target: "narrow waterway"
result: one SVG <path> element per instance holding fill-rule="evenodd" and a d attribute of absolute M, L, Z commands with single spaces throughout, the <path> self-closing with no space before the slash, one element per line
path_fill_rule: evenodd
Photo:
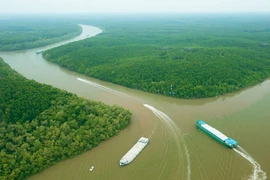
<path fill-rule="evenodd" d="M 172 180 L 177 179 L 212 180 L 265 179 L 270 172 L 270 145 L 269 141 L 270 133 L 270 79 L 262 83 L 239 92 L 215 98 L 192 100 L 185 100 L 161 96 L 130 89 L 81 75 L 62 68 L 43 59 L 41 55 L 34 53 L 40 49 L 48 49 L 96 35 L 102 32 L 99 28 L 82 25 L 83 33 L 79 36 L 70 40 L 36 49 L 12 52 L 0 52 L 0 56 L 14 69 L 29 79 L 33 79 L 39 82 L 48 84 L 75 93 L 79 96 L 113 105 L 117 104 L 129 110 L 133 113 L 131 125 L 109 140 L 102 143 L 97 147 L 74 158 L 60 162 L 46 170 L 29 178 L 29 179 L 48 180 L 61 179 L 66 180 L 81 179 L 116 180 Z M 237 140 L 241 147 L 234 151 L 221 145 L 196 128 L 196 119 L 202 119 L 228 136 Z M 150 137 L 150 143 L 132 163 L 124 167 L 119 167 L 119 160 L 136 142 L 141 136 Z M 92 165 L 96 166 L 93 172 L 88 171 Z"/>

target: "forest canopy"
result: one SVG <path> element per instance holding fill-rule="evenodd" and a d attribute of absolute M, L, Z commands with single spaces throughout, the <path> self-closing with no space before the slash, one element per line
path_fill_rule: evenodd
<path fill-rule="evenodd" d="M 110 106 L 104 104 L 104 103 L 92 101 L 80 98 L 75 95 L 48 85 L 38 83 L 33 80 L 28 80 L 24 77 L 13 70 L 0 58 L 0 180 L 8 180 L 12 179 L 21 180 L 45 169 L 60 161 L 73 157 L 96 146 L 101 142 L 119 133 L 119 131 L 130 124 L 131 116 L 131 112 L 116 105 Z"/>
<path fill-rule="evenodd" d="M 240 15 L 235 14 L 231 15 L 206 14 L 198 15 L 192 15 L 173 14 L 169 15 L 156 15 L 116 17 L 103 17 L 98 20 L 94 18 L 86 20 L 82 23 L 95 25 L 103 29 L 103 33 L 95 37 L 52 49 L 44 52 L 43 55 L 46 59 L 68 69 L 96 78 L 131 88 L 143 90 L 148 92 L 181 98 L 198 98 L 213 97 L 219 95 L 236 91 L 263 81 L 270 76 L 270 31 L 269 14 L 248 15 L 244 14 Z"/>
<path fill-rule="evenodd" d="M 77 24 L 66 19 L 52 17 L 34 16 L 29 16 L 24 15 L 20 16 L 13 16 L 5 18 L 0 18 L 0 51 L 11 51 L 18 50 L 27 49 L 44 46 L 50 44 L 74 37 L 80 34 L 82 31 L 81 27 L 77 25 Z"/>

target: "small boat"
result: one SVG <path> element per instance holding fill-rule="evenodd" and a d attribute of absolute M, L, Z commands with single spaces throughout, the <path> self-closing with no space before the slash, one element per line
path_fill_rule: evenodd
<path fill-rule="evenodd" d="M 94 166 L 90 166 L 92 167 L 88 170 L 90 171 L 93 171 L 94 170 Z"/>
<path fill-rule="evenodd" d="M 35 54 L 39 54 L 43 52 L 45 50 L 40 50 L 35 52 L 37 53 Z"/>

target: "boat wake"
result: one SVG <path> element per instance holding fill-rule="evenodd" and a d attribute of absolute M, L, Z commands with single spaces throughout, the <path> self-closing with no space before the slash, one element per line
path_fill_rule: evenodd
<path fill-rule="evenodd" d="M 187 180 L 190 180 L 191 171 L 190 164 L 190 157 L 189 152 L 184 142 L 184 138 L 181 138 L 181 134 L 183 134 L 179 127 L 170 119 L 167 115 L 151 106 L 146 104 L 143 104 L 144 106 L 153 111 L 153 113 L 167 126 L 165 126 L 173 136 L 174 139 L 177 143 L 177 147 L 178 155 L 180 156 L 182 155 L 180 151 L 181 149 L 180 141 L 182 141 L 186 157 L 187 157 L 187 161 L 188 165 L 187 170 Z M 135 97 L 129 95 L 112 89 L 107 87 L 81 78 L 77 78 L 77 80 L 78 80 L 85 83 L 100 89 L 108 92 L 112 93 L 121 97 L 128 97 L 144 103 L 144 101 Z M 156 129 L 156 127 L 155 126 L 150 136 L 151 137 L 154 133 Z"/>
<path fill-rule="evenodd" d="M 155 132 L 157 128 L 157 124 L 156 124 L 153 129 L 151 133 L 149 134 L 148 138 L 151 139 Z"/>
<path fill-rule="evenodd" d="M 105 86 L 103 86 L 99 84 L 80 78 L 78 78 L 76 79 L 87 84 L 91 85 L 95 87 L 111 93 L 112 93 L 121 97 L 127 97 L 132 98 L 138 101 L 145 102 L 143 101 L 142 100 L 137 98 L 121 92 L 114 90 Z"/>
<path fill-rule="evenodd" d="M 180 136 L 184 134 L 181 130 L 174 122 L 174 121 L 164 113 L 158 110 L 152 106 L 151 106 L 147 104 L 143 104 L 146 108 L 150 109 L 165 125 L 167 129 L 168 127 L 169 132 L 172 133 L 175 142 L 176 142 L 178 153 L 179 158 L 180 158 L 181 152 L 180 153 L 181 148 L 180 141 L 182 142 L 187 160 L 188 165 L 187 168 L 187 178 L 185 179 L 189 180 L 191 179 L 190 176 L 191 176 L 190 159 L 189 151 L 188 150 L 185 143 L 184 142 L 184 138 L 180 138 L 182 137 Z"/>
<path fill-rule="evenodd" d="M 245 148 L 244 150 L 241 146 L 236 147 L 241 151 L 249 156 L 253 159 L 254 159 L 246 150 L 245 152 Z"/>
<path fill-rule="evenodd" d="M 234 151 L 247 160 L 253 165 L 253 173 L 249 178 L 249 180 L 265 180 L 267 179 L 267 175 L 266 172 L 265 172 L 261 169 L 260 164 L 253 159 L 242 147 L 238 146 L 238 149 L 234 148 L 233 149 Z"/>

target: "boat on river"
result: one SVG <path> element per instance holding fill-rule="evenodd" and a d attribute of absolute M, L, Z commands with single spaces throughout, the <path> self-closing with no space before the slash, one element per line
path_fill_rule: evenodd
<path fill-rule="evenodd" d="M 121 158 L 120 162 L 120 166 L 123 166 L 128 164 L 132 162 L 135 158 L 145 147 L 147 145 L 149 141 L 149 139 L 144 137 L 141 137 L 135 145 Z"/>
<path fill-rule="evenodd" d="M 216 129 L 207 124 L 203 121 L 202 120 L 198 120 L 197 123 L 198 128 L 204 132 L 208 135 L 222 144 L 230 148 L 236 148 L 238 145 L 237 141 L 236 141 L 233 139 L 228 137 Z"/>
<path fill-rule="evenodd" d="M 39 54 L 43 52 L 45 50 L 40 50 L 36 51 L 36 54 Z"/>
<path fill-rule="evenodd" d="M 94 170 L 94 166 L 91 166 L 89 170 L 90 171 L 92 172 Z"/>

